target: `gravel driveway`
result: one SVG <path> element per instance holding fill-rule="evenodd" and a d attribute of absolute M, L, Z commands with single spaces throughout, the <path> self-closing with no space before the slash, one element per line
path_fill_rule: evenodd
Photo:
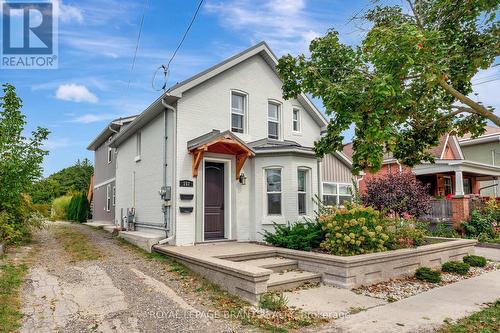
<path fill-rule="evenodd" d="M 48 229 L 38 232 L 35 236 L 35 241 L 38 252 L 34 263 L 31 267 L 21 293 L 22 297 L 24 318 L 21 332 L 215 332 L 240 332 L 249 330 L 234 321 L 212 318 L 206 315 L 208 309 L 203 305 L 203 301 L 193 293 L 187 292 L 181 288 L 181 281 L 161 263 L 145 258 L 135 251 L 121 244 L 105 232 L 81 225 L 61 222 L 73 230 L 88 235 L 91 243 L 105 255 L 101 259 L 72 263 L 62 246 L 54 237 L 56 223 L 49 223 Z"/>

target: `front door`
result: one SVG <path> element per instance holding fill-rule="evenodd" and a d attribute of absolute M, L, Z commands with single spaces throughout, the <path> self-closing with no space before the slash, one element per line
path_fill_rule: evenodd
<path fill-rule="evenodd" d="M 224 163 L 206 162 L 205 165 L 205 178 L 204 209 L 204 240 L 223 239 L 225 234 L 224 229 L 225 222 L 224 219 L 225 214 L 224 205 L 225 198 L 224 191 Z"/>

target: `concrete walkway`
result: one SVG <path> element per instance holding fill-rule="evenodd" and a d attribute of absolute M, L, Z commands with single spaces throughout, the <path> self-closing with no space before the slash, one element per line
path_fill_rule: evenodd
<path fill-rule="evenodd" d="M 400 301 L 369 309 L 336 321 L 334 326 L 320 332 L 333 332 L 336 328 L 338 332 L 432 332 L 437 327 L 441 326 L 446 318 L 454 320 L 467 316 L 473 312 L 479 311 L 483 303 L 491 303 L 500 298 L 500 271 L 495 271 L 478 277 L 458 282 L 444 287 L 436 288 Z"/>
<path fill-rule="evenodd" d="M 500 249 L 493 248 L 479 247 L 475 246 L 475 254 L 481 256 L 485 257 L 490 260 L 500 262 Z"/>

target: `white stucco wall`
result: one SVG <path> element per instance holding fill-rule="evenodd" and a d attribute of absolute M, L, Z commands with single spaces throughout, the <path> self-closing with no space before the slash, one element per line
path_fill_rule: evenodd
<path fill-rule="evenodd" d="M 164 117 L 162 113 L 140 130 L 142 146 L 140 160 L 135 162 L 136 152 L 136 135 L 134 134 L 119 146 L 116 157 L 116 184 L 117 188 L 116 199 L 116 213 L 118 224 L 122 207 L 125 216 L 127 208 L 135 207 L 136 211 L 136 218 L 138 222 L 153 223 L 157 224 L 161 226 L 163 224 L 162 201 L 158 193 L 163 183 L 162 169 L 163 161 L 163 155 Z M 155 230 L 138 228 L 138 230 L 154 233 L 164 234 L 164 232 Z"/>
<path fill-rule="evenodd" d="M 296 100 L 285 101 L 282 97 L 281 81 L 261 56 L 257 55 L 184 93 L 178 102 L 177 123 L 176 181 L 175 186 L 178 193 L 195 193 L 194 213 L 181 215 L 178 208 L 175 209 L 176 245 L 187 245 L 196 242 L 196 223 L 200 223 L 202 216 L 200 209 L 200 197 L 202 182 L 201 177 L 197 180 L 192 177 L 192 157 L 187 150 L 188 141 L 216 129 L 223 131 L 230 129 L 230 99 L 232 89 L 247 93 L 248 132 L 239 136 L 246 142 L 267 138 L 267 116 L 268 100 L 281 102 L 281 128 L 283 139 L 295 141 L 310 148 L 320 135 L 320 127 Z M 255 158 L 255 171 L 252 161 L 247 161 L 244 170 L 249 183 L 257 181 L 261 184 L 252 189 L 250 185 L 242 186 L 235 183 L 233 189 L 232 215 L 236 218 L 237 227 L 233 236 L 241 240 L 257 238 L 263 218 L 262 213 L 252 216 L 262 206 L 263 198 L 263 174 L 262 167 L 271 163 L 266 159 Z M 299 164 L 310 167 L 313 184 L 317 184 L 316 175 L 316 160 L 312 158 L 306 159 L 288 156 L 284 158 L 276 157 L 272 163 L 283 165 L 288 187 L 284 191 L 284 216 L 279 221 L 297 220 L 293 213 L 297 211 L 296 181 L 296 168 Z M 301 133 L 297 134 L 292 131 L 292 112 L 294 107 L 301 109 Z M 195 180 L 194 189 L 177 187 L 180 179 Z"/>

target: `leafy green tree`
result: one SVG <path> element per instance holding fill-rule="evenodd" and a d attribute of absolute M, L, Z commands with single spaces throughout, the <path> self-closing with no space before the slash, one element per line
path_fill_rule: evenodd
<path fill-rule="evenodd" d="M 354 171 L 366 170 L 377 171 L 381 166 L 384 152 L 392 152 L 395 158 L 410 166 L 425 161 L 434 161 L 427 149 L 438 144 L 440 136 L 453 130 L 460 135 L 469 132 L 476 136 L 482 134 L 487 119 L 500 126 L 500 118 L 493 113 L 493 109 L 467 97 L 473 90 L 471 80 L 478 71 L 490 67 L 500 52 L 500 24 L 495 16 L 500 7 L 498 0 L 470 0 L 466 1 L 444 0 L 409 0 L 407 13 L 401 6 L 377 6 L 362 16 L 372 26 L 360 44 L 354 47 L 340 43 L 338 32 L 331 30 L 324 36 L 313 40 L 310 45 L 310 56 L 300 55 L 296 57 L 286 55 L 280 59 L 277 68 L 283 82 L 283 94 L 285 98 L 293 98 L 302 92 L 321 99 L 331 120 L 328 125 L 326 134 L 315 145 L 315 151 L 319 157 L 336 150 L 342 150 L 342 132 L 353 126 L 355 130 L 353 162 Z"/>
<path fill-rule="evenodd" d="M 91 162 L 86 158 L 81 161 L 79 160 L 72 166 L 63 169 L 53 174 L 48 177 L 37 182 L 33 185 L 30 191 L 34 203 L 44 203 L 49 204 L 56 198 L 70 193 L 79 192 L 85 192 L 88 190 L 90 179 L 93 174 L 93 167 Z"/>
<path fill-rule="evenodd" d="M 39 127 L 31 133 L 30 139 L 22 135 L 26 124 L 26 116 L 21 113 L 22 101 L 16 94 L 15 89 L 11 84 L 3 84 L 4 95 L 0 97 L 0 216 L 0 238 L 15 241 L 25 236 L 30 231 L 28 226 L 32 218 L 32 209 L 30 200 L 24 195 L 34 181 L 41 178 L 43 157 L 49 153 L 42 148 L 43 143 L 47 138 L 49 133 L 47 129 Z"/>

